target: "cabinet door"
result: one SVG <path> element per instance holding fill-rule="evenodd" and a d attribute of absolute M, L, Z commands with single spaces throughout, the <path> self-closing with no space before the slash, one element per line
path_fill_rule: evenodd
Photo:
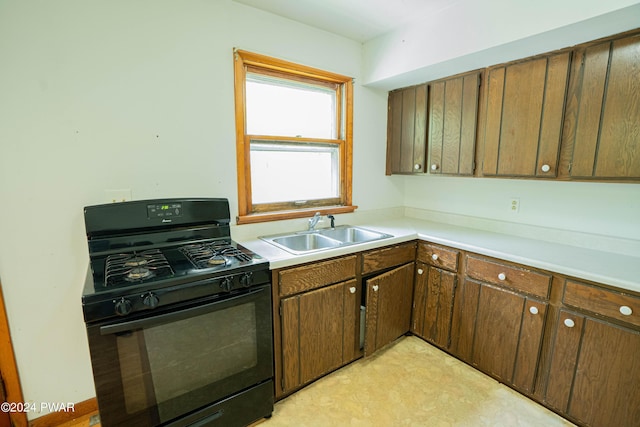
<path fill-rule="evenodd" d="M 547 304 L 524 295 L 481 283 L 479 290 L 472 356 L 472 363 L 480 369 L 492 375 L 500 380 L 526 392 L 532 392 L 541 348 Z"/>
<path fill-rule="evenodd" d="M 593 427 L 624 426 L 637 426 L 640 419 L 640 388 L 637 383 L 640 376 L 640 332 L 636 331 L 584 316 L 561 310 L 554 340 L 548 381 L 545 398 L 547 404 L 580 422 Z"/>
<path fill-rule="evenodd" d="M 387 158 L 386 175 L 397 174 L 420 173 L 425 172 L 426 151 L 427 95 L 428 87 L 425 84 L 398 90 L 389 93 L 387 143 Z"/>
<path fill-rule="evenodd" d="M 282 388 L 284 392 L 290 391 L 319 377 L 351 361 L 354 356 L 356 321 L 356 307 L 360 307 L 356 299 L 356 280 L 351 280 L 287 298 L 281 300 L 282 350 L 283 375 Z"/>
<path fill-rule="evenodd" d="M 581 65 L 576 77 L 577 81 L 576 90 L 577 105 L 568 113 L 575 117 L 575 127 L 573 131 L 573 155 L 569 176 L 579 178 L 605 178 L 640 179 L 640 34 L 590 47 L 576 55 Z"/>
<path fill-rule="evenodd" d="M 570 53 L 562 53 L 556 55 L 490 68 L 488 72 L 486 94 L 486 113 L 484 119 L 484 131 L 482 135 L 484 157 L 482 170 L 484 175 L 540 177 L 556 177 L 562 128 L 564 104 L 567 87 Z"/>
<path fill-rule="evenodd" d="M 474 170 L 475 148 L 480 76 L 479 71 L 474 73 L 454 78 L 436 82 L 430 84 L 429 107 L 429 136 L 428 140 L 429 154 L 429 174 L 473 175 Z"/>
<path fill-rule="evenodd" d="M 414 264 L 410 263 L 387 272 L 366 281 L 366 298 L 365 337 L 364 352 L 365 356 L 371 355 L 377 350 L 390 343 L 410 330 L 413 287 Z"/>
<path fill-rule="evenodd" d="M 455 273 L 446 271 L 417 262 L 417 271 L 414 290 L 414 296 L 411 332 L 429 341 L 442 348 L 448 348 L 450 344 L 450 336 L 454 297 L 457 278 Z"/>

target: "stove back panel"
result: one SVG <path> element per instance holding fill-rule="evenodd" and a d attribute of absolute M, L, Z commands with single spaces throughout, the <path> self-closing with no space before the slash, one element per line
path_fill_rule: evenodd
<path fill-rule="evenodd" d="M 226 236 L 230 235 L 229 231 L 230 213 L 228 200 L 223 198 L 200 198 L 198 199 L 158 199 L 105 204 L 85 207 L 84 212 L 86 233 L 89 241 L 93 239 L 108 236 L 119 236 L 158 231 L 167 231 L 202 225 L 214 225 L 227 228 Z"/>

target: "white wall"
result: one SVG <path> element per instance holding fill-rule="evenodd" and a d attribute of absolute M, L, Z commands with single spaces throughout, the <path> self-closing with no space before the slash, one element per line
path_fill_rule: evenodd
<path fill-rule="evenodd" d="M 538 181 L 533 180 L 424 176 L 406 177 L 405 206 L 452 215 L 445 221 L 503 232 L 527 235 L 540 239 L 578 245 L 588 244 L 591 248 L 640 256 L 640 184 Z M 513 213 L 510 209 L 511 198 L 519 199 L 519 212 Z M 531 226 L 544 228 L 531 231 Z M 468 218 L 455 218 L 457 214 Z"/>
<path fill-rule="evenodd" d="M 365 84 L 389 90 L 420 83 L 458 73 L 554 50 L 559 49 L 638 27 L 640 20 L 640 2 L 636 0 L 539 0 L 535 1 L 493 0 L 488 1 L 458 0 L 449 7 L 429 16 L 416 17 L 415 21 L 398 30 L 365 43 L 364 48 Z"/>
<path fill-rule="evenodd" d="M 354 202 L 367 210 L 403 204 L 397 180 L 384 177 L 386 121 L 386 93 L 361 87 L 361 44 L 225 0 L 194 0 L 100 1 L 70 0 L 44 1 L 0 0 L 0 253 L 0 273 L 25 400 L 36 402 L 78 402 L 95 396 L 80 301 L 88 260 L 82 212 L 84 206 L 106 202 L 105 189 L 131 189 L 134 199 L 177 197 L 229 197 L 233 216 L 237 215 L 232 49 L 236 47 L 355 77 Z"/>

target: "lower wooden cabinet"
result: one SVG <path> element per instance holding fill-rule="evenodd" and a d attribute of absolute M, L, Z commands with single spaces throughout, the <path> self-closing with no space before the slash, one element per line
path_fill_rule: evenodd
<path fill-rule="evenodd" d="M 640 422 L 640 357 L 640 332 L 588 316 L 561 309 L 553 342 L 553 349 L 545 397 L 546 404 L 584 425 L 598 427 L 629 427 L 638 426 Z"/>
<path fill-rule="evenodd" d="M 454 298 L 457 281 L 457 277 L 455 273 L 448 271 L 419 262 L 416 266 L 417 267 L 414 293 L 411 332 L 440 347 L 445 349 L 449 348 L 451 340 L 451 328 Z"/>
<path fill-rule="evenodd" d="M 281 332 L 283 377 L 282 391 L 286 393 L 314 380 L 327 373 L 332 371 L 349 362 L 355 357 L 354 350 L 357 300 L 356 293 L 356 280 L 351 280 L 286 298 L 281 300 Z"/>
<path fill-rule="evenodd" d="M 276 398 L 281 398 L 314 380 L 364 355 L 368 356 L 409 331 L 585 427 L 637 427 L 640 420 L 640 295 L 636 292 L 621 291 L 508 262 L 425 242 L 412 242 L 274 271 L 274 309 L 281 311 L 274 319 Z M 361 305 L 365 305 L 364 349 L 361 348 Z"/>
<path fill-rule="evenodd" d="M 479 369 L 506 383 L 526 392 L 532 392 L 534 386 L 542 342 L 547 303 L 513 291 L 473 281 L 466 281 L 466 287 L 478 287 L 472 292 L 478 295 L 475 319 L 474 336 L 470 362 Z"/>
<path fill-rule="evenodd" d="M 414 269 L 414 263 L 412 262 L 377 276 L 366 281 L 366 310 L 364 355 L 368 356 L 409 331 L 410 327 Z"/>

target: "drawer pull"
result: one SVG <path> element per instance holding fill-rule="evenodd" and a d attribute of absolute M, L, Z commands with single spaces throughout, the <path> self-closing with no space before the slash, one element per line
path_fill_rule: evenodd
<path fill-rule="evenodd" d="M 379 288 L 379 286 L 378 285 L 373 285 L 372 288 L 374 292 L 377 292 Z"/>
<path fill-rule="evenodd" d="M 432 164 L 431 166 L 431 170 L 434 171 L 438 170 L 438 165 L 436 164 Z"/>
<path fill-rule="evenodd" d="M 621 306 L 619 309 L 620 313 L 623 315 L 628 316 L 632 314 L 633 313 L 632 309 L 628 306 Z"/>
<path fill-rule="evenodd" d="M 538 314 L 539 311 L 537 307 L 533 306 L 532 305 L 529 309 L 530 313 L 534 315 Z"/>
<path fill-rule="evenodd" d="M 419 275 L 422 275 L 424 272 L 424 270 L 422 269 L 418 269 L 417 271 Z"/>
<path fill-rule="evenodd" d="M 356 292 L 356 287 L 350 287 L 349 290 L 350 293 L 353 294 Z"/>
<path fill-rule="evenodd" d="M 438 260 L 438 255 L 436 254 L 432 254 L 431 258 L 435 261 Z"/>
<path fill-rule="evenodd" d="M 415 170 L 419 170 L 421 169 L 421 165 L 419 164 L 415 164 L 414 167 Z"/>
<path fill-rule="evenodd" d="M 500 273 L 498 274 L 498 278 L 500 281 L 504 281 L 506 278 L 506 274 L 504 273 Z"/>
<path fill-rule="evenodd" d="M 573 328 L 575 326 L 575 322 L 571 319 L 568 318 L 563 321 L 565 322 L 563 322 L 566 327 Z"/>

